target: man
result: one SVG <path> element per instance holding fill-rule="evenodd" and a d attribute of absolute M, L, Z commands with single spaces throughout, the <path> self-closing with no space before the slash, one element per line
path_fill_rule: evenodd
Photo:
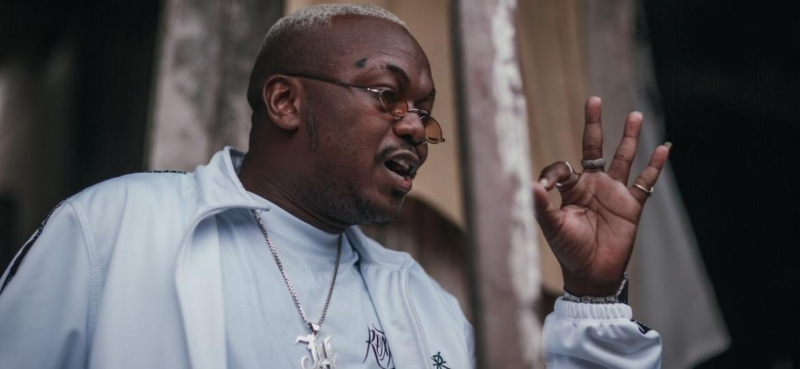
<path fill-rule="evenodd" d="M 372 6 L 318 6 L 282 19 L 269 31 L 253 70 L 247 97 L 253 109 L 250 151 L 245 155 L 228 147 L 192 173 L 141 173 L 113 179 L 86 190 L 59 205 L 14 260 L 0 281 L 0 367 L 17 368 L 225 368 L 388 368 L 470 367 L 475 364 L 472 331 L 454 298 L 442 290 L 407 254 L 387 250 L 363 235 L 355 225 L 385 223 L 396 217 L 418 169 L 426 160 L 429 145 L 443 141 L 438 123 L 430 116 L 436 93 L 426 55 L 395 15 Z M 659 334 L 631 321 L 630 307 L 616 302 L 644 203 L 667 157 L 668 146 L 657 147 L 649 166 L 629 189 L 626 184 L 642 119 L 638 113 L 629 114 L 624 137 L 608 173 L 603 172 L 599 98 L 588 99 L 582 175 L 577 174 L 563 161 L 546 168 L 534 188 L 537 218 L 562 266 L 568 295 L 558 301 L 545 326 L 545 360 L 554 367 L 658 367 L 660 352 Z M 562 208 L 548 202 L 546 193 L 557 186 L 565 200 Z"/>

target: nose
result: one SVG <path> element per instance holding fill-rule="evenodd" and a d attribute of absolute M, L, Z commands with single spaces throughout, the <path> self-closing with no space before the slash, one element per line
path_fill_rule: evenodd
<path fill-rule="evenodd" d="M 409 108 L 406 117 L 398 118 L 393 127 L 395 134 L 412 144 L 417 145 L 428 142 L 425 133 L 425 127 L 421 119 L 420 113 L 418 109 L 413 109 Z"/>

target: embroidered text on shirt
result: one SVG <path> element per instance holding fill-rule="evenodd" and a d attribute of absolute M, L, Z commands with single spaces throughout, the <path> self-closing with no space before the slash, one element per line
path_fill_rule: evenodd
<path fill-rule="evenodd" d="M 384 333 L 378 329 L 373 324 L 373 328 L 368 328 L 367 350 L 364 359 L 361 363 L 365 362 L 370 355 L 371 352 L 380 368 L 385 369 L 394 368 L 394 365 L 391 352 L 387 343 L 387 340 Z"/>

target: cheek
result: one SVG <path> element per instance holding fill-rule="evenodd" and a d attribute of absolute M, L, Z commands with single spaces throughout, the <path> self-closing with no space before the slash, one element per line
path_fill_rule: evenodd
<path fill-rule="evenodd" d="M 375 158 L 391 129 L 389 122 L 384 121 L 374 112 L 359 112 L 354 110 L 349 115 L 341 116 L 337 123 L 332 123 L 329 130 L 325 132 L 327 136 L 325 140 L 331 150 L 330 154 L 342 158 L 347 161 L 346 165 L 371 166 L 375 165 Z"/>
<path fill-rule="evenodd" d="M 335 169 L 334 175 L 338 177 L 349 178 L 348 182 L 358 182 L 375 169 L 376 165 L 375 158 L 383 140 L 383 135 L 373 130 L 360 128 L 355 124 L 350 125 L 346 124 L 338 127 L 331 126 L 322 133 L 320 149 L 318 153 L 323 164 L 331 169 Z M 354 121 L 344 121 L 349 123 Z"/>
<path fill-rule="evenodd" d="M 361 189 L 370 187 L 375 180 L 375 173 L 380 163 L 376 163 L 375 158 L 387 137 L 391 132 L 391 121 L 364 101 L 332 101 L 328 106 L 318 105 L 308 122 L 315 121 L 318 134 L 319 148 L 316 152 L 318 167 L 318 173 L 328 177 L 336 178 L 335 182 L 343 182 Z M 364 106 L 357 106 L 360 102 Z"/>
<path fill-rule="evenodd" d="M 369 140 L 367 137 L 356 135 L 345 136 L 336 141 L 337 145 L 332 145 L 333 152 L 330 153 L 334 165 L 341 169 L 343 175 L 347 177 L 354 178 L 362 177 L 373 171 L 376 165 L 375 158 L 380 141 Z"/>

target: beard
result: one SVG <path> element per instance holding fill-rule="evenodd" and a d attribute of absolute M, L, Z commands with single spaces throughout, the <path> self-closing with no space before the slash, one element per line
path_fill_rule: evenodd
<path fill-rule="evenodd" d="M 305 197 L 311 203 L 322 213 L 341 222 L 351 225 L 363 225 L 367 226 L 384 224 L 392 222 L 398 215 L 403 201 L 402 197 L 396 209 L 388 210 L 381 209 L 375 202 L 360 192 L 357 186 L 352 183 L 341 183 L 328 178 L 323 178 L 319 175 L 312 185 L 305 189 Z"/>

